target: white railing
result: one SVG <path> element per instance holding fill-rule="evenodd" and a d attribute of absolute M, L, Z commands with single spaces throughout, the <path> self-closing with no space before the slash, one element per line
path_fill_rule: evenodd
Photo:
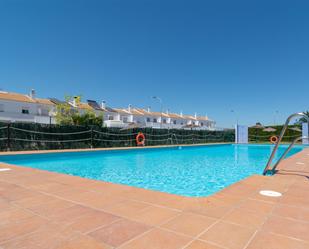
<path fill-rule="evenodd" d="M 106 120 L 105 119 L 104 124 L 106 127 L 110 127 L 123 128 L 128 126 L 128 123 L 124 123 L 123 121 L 119 120 Z"/>

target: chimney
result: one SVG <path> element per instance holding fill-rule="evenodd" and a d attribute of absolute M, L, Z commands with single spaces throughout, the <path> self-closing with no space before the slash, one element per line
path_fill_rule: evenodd
<path fill-rule="evenodd" d="M 197 113 L 195 111 L 194 117 L 197 118 Z"/>
<path fill-rule="evenodd" d="M 167 116 L 169 113 L 169 109 L 167 109 L 166 112 Z"/>
<path fill-rule="evenodd" d="M 31 99 L 35 99 L 36 96 L 34 95 L 36 95 L 35 90 L 36 89 L 31 89 L 30 93 L 30 97 Z"/>
<path fill-rule="evenodd" d="M 73 98 L 73 103 L 72 103 L 74 107 L 77 107 L 77 98 L 79 97 L 75 96 Z"/>
<path fill-rule="evenodd" d="M 147 109 L 148 114 L 149 113 L 151 112 L 151 108 L 149 106 Z"/>
<path fill-rule="evenodd" d="M 101 108 L 104 109 L 106 108 L 106 101 L 104 99 L 101 103 Z"/>
<path fill-rule="evenodd" d="M 183 117 L 183 113 L 184 112 L 180 111 L 180 116 Z"/>
<path fill-rule="evenodd" d="M 131 112 L 131 107 L 132 107 L 130 103 L 128 106 L 128 111 Z"/>

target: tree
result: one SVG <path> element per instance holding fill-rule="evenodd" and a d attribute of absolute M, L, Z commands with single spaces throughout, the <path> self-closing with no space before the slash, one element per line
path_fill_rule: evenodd
<path fill-rule="evenodd" d="M 62 125 L 93 125 L 102 126 L 103 122 L 103 115 L 101 115 L 97 116 L 95 112 L 92 110 L 87 110 L 82 114 L 76 109 L 69 104 L 73 102 L 74 99 L 77 108 L 81 102 L 81 96 L 74 97 L 70 96 L 65 96 L 65 103 L 58 103 L 56 106 L 56 123 Z"/>
<path fill-rule="evenodd" d="M 74 111 L 69 103 L 70 102 L 72 101 L 72 97 L 70 96 L 65 96 L 65 102 L 56 104 L 56 113 L 55 117 L 56 119 L 56 123 L 62 125 L 72 125 L 73 123 L 73 117 L 72 119 L 73 113 Z"/>
<path fill-rule="evenodd" d="M 86 126 L 91 125 L 102 126 L 103 122 L 103 115 L 101 115 L 97 116 L 94 111 L 90 110 L 87 110 L 84 114 L 76 113 L 73 116 L 72 114 L 73 124 L 76 125 L 84 125 Z"/>

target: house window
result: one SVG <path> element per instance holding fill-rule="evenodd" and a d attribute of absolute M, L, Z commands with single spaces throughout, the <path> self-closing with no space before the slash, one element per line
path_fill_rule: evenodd
<path fill-rule="evenodd" d="M 108 120 L 114 120 L 114 117 L 112 116 L 108 116 Z"/>
<path fill-rule="evenodd" d="M 173 120 L 173 124 L 175 124 L 176 126 L 177 122 L 176 120 L 175 120 Z"/>
<path fill-rule="evenodd" d="M 155 117 L 153 120 L 154 123 L 157 123 L 157 119 Z"/>
<path fill-rule="evenodd" d="M 181 122 L 181 125 L 183 125 L 183 122 Z"/>
<path fill-rule="evenodd" d="M 4 104 L 0 104 L 0 112 L 4 112 Z"/>
<path fill-rule="evenodd" d="M 149 118 L 146 119 L 147 122 L 151 122 L 151 119 Z"/>
<path fill-rule="evenodd" d="M 29 114 L 29 108 L 26 107 L 22 107 L 22 114 Z"/>
<path fill-rule="evenodd" d="M 41 113 L 42 115 L 47 116 L 49 115 L 49 110 L 44 108 L 42 108 Z"/>
<path fill-rule="evenodd" d="M 123 122 L 126 123 L 128 122 L 128 118 L 127 117 L 123 117 Z"/>
<path fill-rule="evenodd" d="M 44 106 L 40 106 L 39 105 L 37 114 L 43 116 L 48 116 L 49 114 L 49 109 L 42 107 Z"/>
<path fill-rule="evenodd" d="M 205 123 L 201 122 L 201 126 L 204 126 L 204 124 Z"/>
<path fill-rule="evenodd" d="M 166 119 L 163 119 L 163 123 L 166 124 L 167 120 L 166 122 Z"/>

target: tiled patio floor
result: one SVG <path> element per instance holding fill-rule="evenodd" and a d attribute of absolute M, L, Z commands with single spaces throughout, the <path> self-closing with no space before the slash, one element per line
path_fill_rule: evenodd
<path fill-rule="evenodd" d="M 33 169 L 3 164 L 0 164 L 0 168 L 11 168 L 11 171 L 0 171 L 0 249 L 93 249 L 114 248 L 129 249 L 172 249 L 176 248 L 199 249 L 309 249 L 309 150 L 306 149 L 283 162 L 278 174 L 272 177 L 252 176 L 227 188 L 216 194 L 206 198 L 190 198 L 120 185 L 91 180 Z M 281 192 L 283 196 L 278 198 L 266 197 L 259 194 L 259 190 L 273 190 Z"/>

